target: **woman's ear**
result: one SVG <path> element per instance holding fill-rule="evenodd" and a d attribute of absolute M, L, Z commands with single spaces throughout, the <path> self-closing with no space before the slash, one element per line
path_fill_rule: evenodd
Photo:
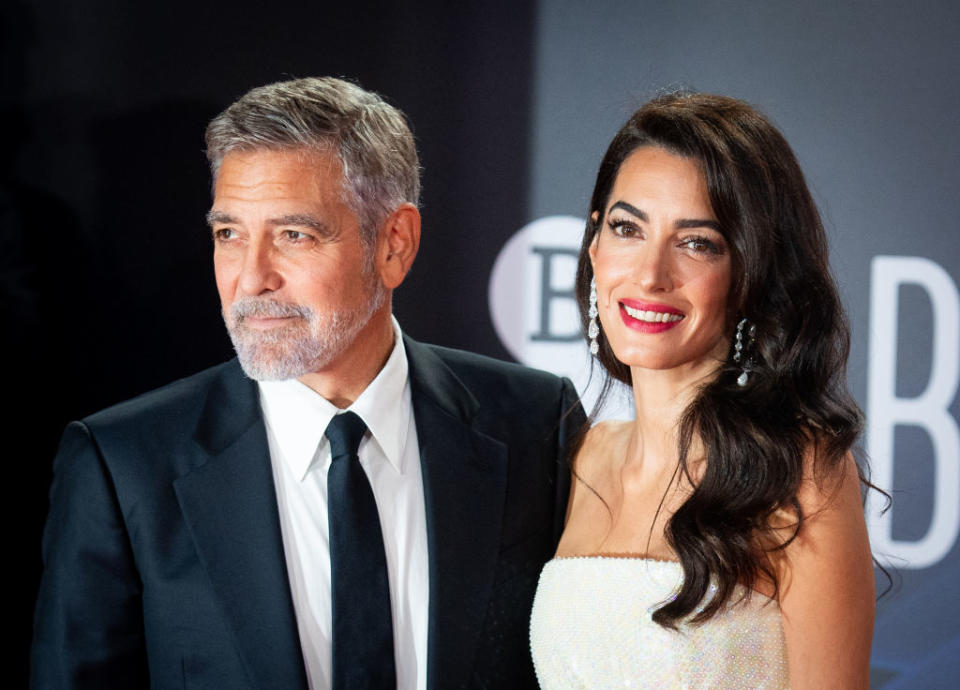
<path fill-rule="evenodd" d="M 601 232 L 599 227 L 595 232 L 590 244 L 588 251 L 589 258 L 591 263 L 591 268 L 593 268 L 595 256 Z M 599 217 L 599 211 L 594 211 L 590 216 L 592 224 L 596 227 Z"/>

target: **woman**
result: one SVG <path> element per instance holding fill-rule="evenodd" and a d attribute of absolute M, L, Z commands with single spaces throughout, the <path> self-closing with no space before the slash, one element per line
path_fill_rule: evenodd
<path fill-rule="evenodd" d="M 586 434 L 573 464 L 574 477 L 565 529 L 556 556 L 542 572 L 531 624 L 531 644 L 538 675 L 543 687 L 634 687 L 867 688 L 874 605 L 873 571 L 860 494 L 862 478 L 850 452 L 862 424 L 859 410 L 843 386 L 849 331 L 828 265 L 825 233 L 792 150 L 771 123 L 745 103 L 721 96 L 674 94 L 655 99 L 632 116 L 614 139 L 600 165 L 576 276 L 578 301 L 592 350 L 611 377 L 632 385 L 636 409 L 634 421 L 599 423 Z"/>

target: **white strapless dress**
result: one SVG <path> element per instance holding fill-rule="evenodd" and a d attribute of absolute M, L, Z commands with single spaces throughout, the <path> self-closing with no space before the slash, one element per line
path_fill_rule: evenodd
<path fill-rule="evenodd" d="M 683 578 L 680 563 L 645 559 L 602 557 L 557 558 L 547 563 L 541 574 L 532 612 L 530 635 L 531 649 L 538 679 L 543 690 L 635 688 L 666 689 L 724 688 L 787 689 L 789 681 L 781 616 L 777 603 L 759 594 L 740 588 L 730 604 L 701 626 L 684 625 L 673 631 L 652 622 L 651 613 L 676 592 Z"/>

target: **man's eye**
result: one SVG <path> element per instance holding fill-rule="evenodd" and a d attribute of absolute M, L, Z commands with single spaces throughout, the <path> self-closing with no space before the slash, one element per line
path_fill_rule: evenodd
<path fill-rule="evenodd" d="M 304 232 L 293 230 L 285 230 L 284 234 L 287 239 L 292 241 L 297 242 L 309 239 L 310 236 Z"/>
<path fill-rule="evenodd" d="M 234 230 L 230 228 L 219 228 L 214 230 L 213 234 L 215 241 L 227 241 L 235 238 L 236 234 Z"/>

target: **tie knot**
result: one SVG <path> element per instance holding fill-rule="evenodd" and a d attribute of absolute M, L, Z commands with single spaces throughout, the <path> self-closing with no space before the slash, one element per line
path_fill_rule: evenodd
<path fill-rule="evenodd" d="M 344 456 L 353 457 L 357 455 L 358 447 L 367 428 L 362 419 L 353 412 L 347 412 L 342 414 L 338 414 L 333 417 L 327 427 L 325 433 L 331 445 L 331 455 L 333 459 Z"/>

